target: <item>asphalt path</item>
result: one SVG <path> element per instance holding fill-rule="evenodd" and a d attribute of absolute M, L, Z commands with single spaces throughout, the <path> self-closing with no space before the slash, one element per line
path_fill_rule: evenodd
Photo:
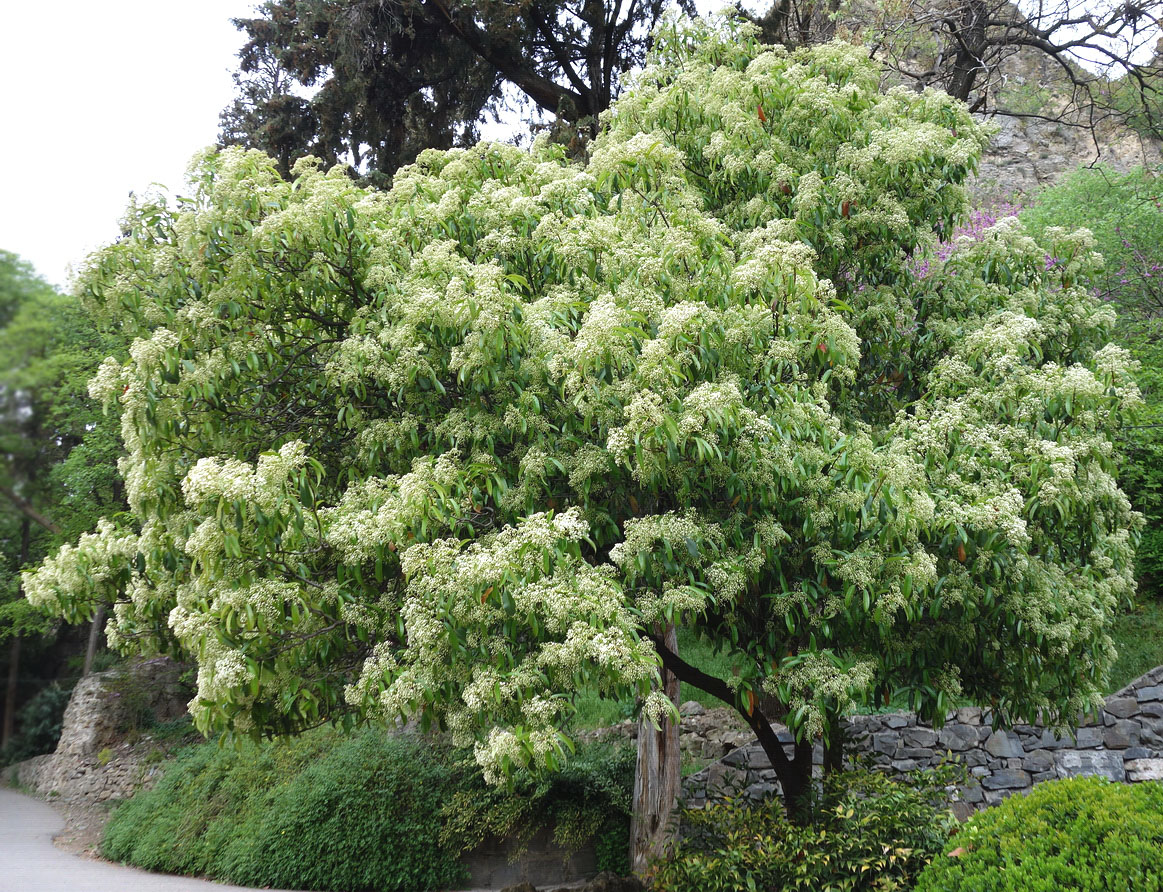
<path fill-rule="evenodd" d="M 150 873 L 68 853 L 55 847 L 51 839 L 64 828 L 64 819 L 46 802 L 0 787 L 0 892 L 248 892 L 240 887 L 224 885 L 203 880 Z"/>

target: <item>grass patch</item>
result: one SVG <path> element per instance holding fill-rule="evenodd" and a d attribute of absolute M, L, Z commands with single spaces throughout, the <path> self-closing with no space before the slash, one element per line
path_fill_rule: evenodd
<path fill-rule="evenodd" d="M 1117 619 L 1112 634 L 1118 653 L 1118 658 L 1111 672 L 1110 691 L 1116 691 L 1156 666 L 1163 665 L 1163 604 L 1158 601 L 1149 601 L 1139 605 L 1133 610 Z"/>

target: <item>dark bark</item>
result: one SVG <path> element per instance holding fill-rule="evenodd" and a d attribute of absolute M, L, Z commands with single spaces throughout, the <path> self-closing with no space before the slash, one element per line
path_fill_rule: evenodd
<path fill-rule="evenodd" d="M 630 840 L 630 865 L 635 874 L 643 874 L 650 861 L 666 854 L 676 829 L 672 820 L 681 785 L 681 756 L 679 746 L 679 726 L 675 723 L 665 719 L 657 729 L 643 716 L 639 721 L 638 749 L 635 775 Z M 662 671 L 662 690 L 677 708 L 680 702 L 680 683 L 678 677 L 664 667 Z M 669 650 L 676 654 L 678 649 L 676 627 L 672 624 L 665 629 L 663 638 Z"/>
<path fill-rule="evenodd" d="M 736 709 L 756 735 L 780 782 L 785 808 L 790 819 L 801 824 L 809 823 L 811 818 L 809 797 L 811 785 L 813 743 L 810 739 L 797 741 L 793 748 L 793 755 L 789 758 L 770 721 L 757 703 L 750 711 L 741 706 L 733 690 L 723 681 L 692 666 L 667 647 L 665 641 L 655 634 L 651 638 L 662 659 L 664 667 L 675 675 L 681 682 L 689 684 L 714 696 Z"/>
<path fill-rule="evenodd" d="M 442 0 L 431 0 L 431 5 L 448 28 L 480 57 L 495 67 L 500 74 L 515 85 L 539 106 L 549 112 L 556 113 L 561 109 L 574 108 L 579 116 L 593 114 L 587 96 L 564 87 L 530 69 L 526 61 L 506 46 L 499 45 L 490 39 L 489 35 L 474 23 L 454 14 L 447 3 Z"/>
<path fill-rule="evenodd" d="M 951 29 L 953 34 L 953 66 L 947 89 L 950 95 L 963 101 L 968 101 L 979 75 L 987 70 L 984 59 L 988 44 L 986 30 L 988 11 L 985 0 L 966 0 L 958 8 L 955 15 L 956 23 Z"/>
<path fill-rule="evenodd" d="M 9 655 L 9 660 L 2 726 L 0 733 L 0 748 L 6 745 L 14 734 L 15 723 L 16 701 L 18 690 L 19 669 L 21 646 L 21 639 L 20 635 L 14 635 L 10 642 Z"/>
<path fill-rule="evenodd" d="M 9 487 L 0 487 L 0 494 L 6 497 L 25 517 L 55 534 L 60 534 L 60 529 L 49 519 L 38 511 L 26 500 Z M 22 556 L 22 563 L 27 558 Z"/>

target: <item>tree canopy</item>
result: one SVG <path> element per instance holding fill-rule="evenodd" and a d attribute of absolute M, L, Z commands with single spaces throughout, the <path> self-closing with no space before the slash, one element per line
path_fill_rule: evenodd
<path fill-rule="evenodd" d="M 199 662 L 194 718 L 201 729 L 283 733 L 321 722 L 420 715 L 472 743 L 491 778 L 518 764 L 554 768 L 566 753 L 573 693 L 642 694 L 646 713 L 662 719 L 666 700 L 651 688 L 661 666 L 735 706 L 760 736 L 790 800 L 804 791 L 813 741 L 847 709 L 906 693 L 924 715 L 940 719 L 958 696 L 992 703 L 999 718 L 1072 716 L 1097 701 L 1113 651 L 1106 625 L 1132 591 L 1133 513 L 1115 481 L 1110 431 L 1139 400 L 1125 351 L 1106 344 L 1114 313 L 1091 295 L 1088 277 L 1098 260 L 1088 235 L 1049 229 L 1038 243 L 1012 217 L 942 253 L 934 249 L 967 210 L 965 184 L 988 137 L 963 106 L 942 92 L 879 89 L 881 73 L 862 50 L 839 42 L 792 52 L 762 46 L 747 25 L 666 23 L 651 62 L 611 111 L 584 167 L 542 139 L 529 152 L 500 144 L 423 154 L 380 193 L 307 159 L 285 180 L 267 155 L 234 149 L 205 154 L 195 165 L 190 200 L 134 207 L 128 237 L 97 254 L 79 281 L 86 298 L 138 336 L 126 361 L 106 360 L 91 393 L 121 411 L 130 519 L 106 521 L 25 579 L 30 601 L 70 617 L 88 616 L 92 597 L 118 599 L 108 637 L 121 648 L 180 648 Z M 668 649 L 656 630 L 672 621 L 729 653 L 735 673 L 713 678 Z M 768 722 L 782 718 L 799 740 L 787 756 Z"/>

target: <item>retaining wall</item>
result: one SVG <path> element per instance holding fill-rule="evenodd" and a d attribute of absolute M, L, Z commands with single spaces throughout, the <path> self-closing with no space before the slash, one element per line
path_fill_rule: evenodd
<path fill-rule="evenodd" d="M 879 768 L 895 774 L 933 767 L 950 758 L 963 762 L 969 770 L 972 782 L 955 790 L 955 810 L 962 816 L 1049 779 L 1094 775 L 1127 782 L 1163 779 L 1163 665 L 1151 671 L 1106 699 L 1103 710 L 1093 719 L 1062 735 L 1038 725 L 1019 725 L 1008 731 L 992 729 L 989 709 L 963 708 L 950 713 L 944 726 L 936 730 L 908 712 L 853 716 L 843 723 L 847 753 L 868 755 Z M 741 794 L 757 799 L 780 793 L 778 779 L 761 747 L 754 740 L 684 780 L 684 795 L 691 806 L 727 794 Z M 790 757 L 792 737 L 785 727 L 776 726 Z M 815 750 L 816 764 L 822 763 L 822 747 Z"/>

